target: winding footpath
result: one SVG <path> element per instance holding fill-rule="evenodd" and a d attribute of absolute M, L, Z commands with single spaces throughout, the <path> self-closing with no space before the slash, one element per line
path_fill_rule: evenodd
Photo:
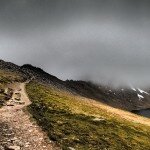
<path fill-rule="evenodd" d="M 60 148 L 57 148 L 55 144 L 49 140 L 47 136 L 36 123 L 32 118 L 30 114 L 25 110 L 25 106 L 26 107 L 31 104 L 31 103 L 26 93 L 25 88 L 25 83 L 16 83 L 11 85 L 10 84 L 9 88 L 13 89 L 13 95 L 11 99 L 7 102 L 7 104 L 0 109 L 0 150 L 57 150 Z"/>

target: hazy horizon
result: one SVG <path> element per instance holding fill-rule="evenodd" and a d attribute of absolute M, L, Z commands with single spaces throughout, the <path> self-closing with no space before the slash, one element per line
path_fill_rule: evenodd
<path fill-rule="evenodd" d="M 15 63 L 19 65 L 27 64 L 31 64 L 41 68 L 63 80 L 69 79 L 86 80 L 91 80 L 100 83 L 110 83 L 116 85 L 125 85 L 130 84 L 134 86 L 145 86 L 150 85 L 150 81 L 149 77 L 150 73 L 150 49 L 150 1 L 148 0 L 77 0 L 15 0 L 11 1 L 7 0 L 0 0 L 0 53 L 1 59 Z"/>

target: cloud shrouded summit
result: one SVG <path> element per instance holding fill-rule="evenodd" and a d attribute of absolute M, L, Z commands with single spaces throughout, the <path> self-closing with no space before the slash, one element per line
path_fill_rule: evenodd
<path fill-rule="evenodd" d="M 82 79 L 93 80 L 99 82 L 119 84 L 132 84 L 137 86 L 150 84 L 150 4 L 150 0 L 78 0 L 12 0 L 14 1 L 6 0 L 0 0 L 0 54 L 1 58 L 21 65 L 25 63 L 29 63 L 41 67 L 47 71 L 63 79 L 71 78 L 74 79 Z"/>

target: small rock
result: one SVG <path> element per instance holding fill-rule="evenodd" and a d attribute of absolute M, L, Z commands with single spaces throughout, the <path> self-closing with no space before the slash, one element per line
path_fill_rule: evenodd
<path fill-rule="evenodd" d="M 18 102 L 19 105 L 24 105 L 26 103 L 24 102 Z"/>
<path fill-rule="evenodd" d="M 17 144 L 21 147 L 25 146 L 23 145 L 25 144 L 21 141 L 20 140 Z"/>
<path fill-rule="evenodd" d="M 75 149 L 71 147 L 67 147 L 71 150 L 75 150 Z"/>
<path fill-rule="evenodd" d="M 21 94 L 17 92 L 14 94 L 19 95 Z"/>
<path fill-rule="evenodd" d="M 3 146 L 0 146 L 0 150 L 5 150 Z"/>
<path fill-rule="evenodd" d="M 25 146 L 26 148 L 29 147 L 29 144 L 26 144 Z"/>
<path fill-rule="evenodd" d="M 16 141 L 18 139 L 15 137 L 10 140 L 12 141 Z"/>
<path fill-rule="evenodd" d="M 7 149 L 5 150 L 20 150 L 20 146 L 9 146 L 5 148 Z"/>
<path fill-rule="evenodd" d="M 94 118 L 93 121 L 104 121 L 106 119 L 98 118 Z"/>
<path fill-rule="evenodd" d="M 22 99 L 18 98 L 15 98 L 15 100 L 20 101 Z"/>
<path fill-rule="evenodd" d="M 32 132 L 34 130 L 29 130 L 27 131 Z"/>
<path fill-rule="evenodd" d="M 11 136 L 13 134 L 9 133 L 4 134 L 7 136 Z M 10 139 L 9 138 L 9 140 L 10 140 Z"/>
<path fill-rule="evenodd" d="M 13 106 L 15 105 L 11 103 L 9 103 L 5 105 L 9 106 Z"/>

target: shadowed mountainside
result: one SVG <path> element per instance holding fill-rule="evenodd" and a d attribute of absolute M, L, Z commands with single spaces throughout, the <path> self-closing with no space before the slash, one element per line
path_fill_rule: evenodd
<path fill-rule="evenodd" d="M 107 104 L 114 107 L 123 109 L 131 111 L 133 110 L 137 110 L 141 109 L 150 108 L 150 97 L 149 93 L 144 90 L 132 88 L 115 88 L 107 86 L 95 84 L 91 82 L 81 81 L 77 81 L 69 80 L 63 81 L 54 76 L 47 73 L 41 69 L 37 67 L 31 66 L 33 65 L 28 64 L 21 66 L 21 67 L 9 62 L 6 62 L 2 60 L 0 60 L 0 69 L 3 69 L 15 72 L 19 72 L 26 79 L 32 79 L 36 80 L 45 84 L 51 84 L 58 87 L 59 88 L 69 91 L 74 94 L 84 96 L 84 97 L 93 99 Z"/>

